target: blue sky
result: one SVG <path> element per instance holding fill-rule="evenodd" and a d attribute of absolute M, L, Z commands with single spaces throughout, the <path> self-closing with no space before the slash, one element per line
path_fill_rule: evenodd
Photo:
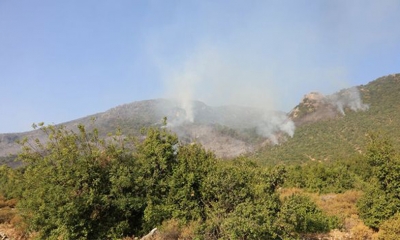
<path fill-rule="evenodd" d="M 191 1 L 131 1 L 115 0 L 23 1 L 1 0 L 0 5 L 0 81 L 1 87 L 0 102 L 0 132 L 16 132 L 30 130 L 33 122 L 60 123 L 107 110 L 118 105 L 135 101 L 163 97 L 190 98 L 204 101 L 210 105 L 235 104 L 257 106 L 288 111 L 300 101 L 303 95 L 311 91 L 318 91 L 329 94 L 343 88 L 367 83 L 381 76 L 400 72 L 400 1 L 394 0 L 371 1 L 367 0 L 304 1 L 300 0 L 282 1 L 209 1 L 205 0 Z"/>

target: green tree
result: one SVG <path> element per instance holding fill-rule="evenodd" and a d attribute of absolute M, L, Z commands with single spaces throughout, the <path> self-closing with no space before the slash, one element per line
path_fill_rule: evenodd
<path fill-rule="evenodd" d="M 136 149 L 135 156 L 137 159 L 137 172 L 140 177 L 138 180 L 145 191 L 144 197 L 146 202 L 146 206 L 144 210 L 144 227 L 145 231 L 149 230 L 160 224 L 165 220 L 170 218 L 171 214 L 171 210 L 167 204 L 167 197 L 170 189 L 169 182 L 173 173 L 173 169 L 177 162 L 176 156 L 178 147 L 178 140 L 176 135 L 170 134 L 165 128 L 160 130 L 151 127 L 147 132 L 146 138 L 141 142 L 137 144 Z"/>
<path fill-rule="evenodd" d="M 137 222 L 141 217 L 143 203 L 134 190 L 140 193 L 143 189 L 135 189 L 135 160 L 130 151 L 125 146 L 129 139 L 116 136 L 107 141 L 99 140 L 97 130 L 88 134 L 83 126 L 78 126 L 79 132 L 75 133 L 63 127 L 48 126 L 40 128 L 50 137 L 47 143 L 42 143 L 37 139 L 31 147 L 28 141 L 23 141 L 24 149 L 19 158 L 24 161 L 27 165 L 23 175 L 22 183 L 24 189 L 18 207 L 30 226 L 30 230 L 39 231 L 41 238 L 54 239 L 100 239 L 121 237 L 137 230 Z M 129 192 L 134 194 L 125 194 Z"/>
<path fill-rule="evenodd" d="M 39 126 L 48 136 L 47 142 L 23 140 L 23 151 L 18 157 L 25 162 L 25 166 L 17 171 L 4 167 L 0 168 L 0 191 L 19 198 L 18 208 L 28 223 L 30 230 L 39 232 L 39 238 L 46 239 L 118 239 L 125 236 L 140 235 L 165 222 L 178 222 L 182 226 L 194 225 L 199 238 L 218 239 L 281 239 L 306 230 L 319 231 L 321 226 L 325 226 L 326 220 L 307 202 L 294 200 L 281 202 L 276 191 L 283 183 L 286 176 L 286 168 L 279 166 L 266 169 L 243 157 L 230 161 L 218 161 L 213 154 L 204 150 L 199 144 L 182 145 L 177 137 L 166 129 L 149 128 L 141 140 L 122 135 L 119 131 L 105 139 L 100 139 L 97 130 L 87 132 L 84 126 L 78 126 L 77 133 L 63 127 Z M 308 216 L 305 228 L 301 228 L 305 223 L 300 216 Z M 16 191 L 10 191 L 14 183 Z M 316 222 L 309 223 L 314 216 Z M 288 210 L 295 209 L 294 213 Z"/>
<path fill-rule="evenodd" d="M 398 209 L 397 205 L 383 190 L 379 188 L 377 183 L 372 183 L 365 191 L 364 195 L 357 203 L 357 205 L 360 217 L 361 217 L 366 225 L 377 230 L 381 222 L 391 217 Z"/>
<path fill-rule="evenodd" d="M 19 179 L 20 177 L 18 171 L 15 171 L 6 165 L 1 165 L 0 168 L 0 195 L 2 195 L 6 198 L 10 198 L 15 197 L 17 196 L 19 191 L 15 188 L 19 185 L 15 184 Z"/>
<path fill-rule="evenodd" d="M 386 138 L 372 133 L 369 137 L 368 150 L 366 154 L 366 160 L 372 168 L 372 176 L 369 182 L 370 186 L 366 190 L 364 195 L 358 202 L 359 213 L 366 225 L 375 229 L 378 229 L 381 222 L 389 218 L 399 211 L 400 207 L 400 161 L 390 141 Z"/>
<path fill-rule="evenodd" d="M 313 192 L 326 193 L 332 193 L 330 192 L 340 193 L 353 188 L 354 186 L 355 178 L 353 173 L 349 171 L 348 167 L 342 164 L 330 163 L 316 163 L 312 162 L 301 166 L 297 165 L 289 168 L 286 181 L 285 186 L 290 187 L 294 187 L 305 188 Z"/>
<path fill-rule="evenodd" d="M 274 223 L 277 218 L 280 207 L 280 202 L 276 190 L 281 185 L 283 181 L 285 169 L 280 167 L 269 169 L 261 168 L 253 162 L 249 161 L 245 158 L 241 158 L 230 162 L 221 162 L 216 165 L 205 181 L 206 188 L 202 192 L 206 210 L 206 220 L 204 225 L 205 229 L 203 234 L 213 239 L 223 238 L 230 239 L 278 239 L 279 231 L 275 228 Z"/>
<path fill-rule="evenodd" d="M 233 211 L 228 214 L 222 221 L 221 226 L 221 232 L 226 239 L 281 239 L 282 234 L 280 230 L 276 225 L 277 215 L 280 208 L 280 203 L 276 195 L 275 195 L 252 201 L 246 201 L 237 205 Z"/>
<path fill-rule="evenodd" d="M 189 221 L 195 221 L 200 220 L 204 221 L 206 217 L 205 212 L 205 200 L 202 194 L 208 186 L 206 184 L 206 179 L 216 164 L 216 160 L 213 154 L 204 150 L 200 145 L 192 144 L 191 145 L 181 146 L 178 151 L 177 156 L 177 163 L 173 170 L 173 174 L 170 181 L 170 189 L 167 200 L 167 204 L 171 206 L 172 210 L 172 217 L 180 220 L 186 223 Z"/>
<path fill-rule="evenodd" d="M 297 233 L 311 233 L 326 232 L 333 228 L 337 227 L 339 221 L 334 217 L 329 217 L 324 214 L 316 205 L 309 197 L 297 194 L 294 194 L 284 199 L 283 204 L 281 210 L 279 214 L 280 217 L 279 222 L 280 226 L 284 228 L 291 235 L 285 237 L 291 237 L 296 236 Z"/>

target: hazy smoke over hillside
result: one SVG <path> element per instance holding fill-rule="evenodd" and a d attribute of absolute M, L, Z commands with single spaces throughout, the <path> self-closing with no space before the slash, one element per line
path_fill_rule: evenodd
<path fill-rule="evenodd" d="M 363 111 L 368 110 L 369 106 L 368 105 L 363 103 L 361 99 L 359 90 L 355 87 L 351 87 L 353 88 L 346 89 L 338 93 L 328 96 L 327 97 L 328 102 L 329 102 L 335 106 L 336 106 L 338 110 L 341 114 L 345 115 L 344 109 L 349 108 L 354 111 Z"/>
<path fill-rule="evenodd" d="M 317 15 L 311 15 L 298 10 L 305 6 L 301 3 L 290 3 L 279 1 L 260 1 L 251 5 L 239 2 L 228 6 L 217 1 L 209 2 L 200 2 L 194 6 L 190 5 L 191 13 L 177 11 L 164 28 L 152 33 L 148 42 L 151 55 L 160 69 L 160 74 L 166 87 L 165 97 L 178 99 L 185 112 L 185 121 L 192 122 L 197 120 L 191 100 L 200 100 L 212 106 L 230 105 L 249 106 L 261 109 L 265 112 L 280 110 L 288 112 L 299 103 L 303 95 L 313 89 L 326 95 L 353 85 L 348 79 L 355 78 L 352 69 L 355 59 L 348 56 L 356 56 L 363 60 L 366 51 L 376 47 L 376 43 L 392 39 L 398 39 L 397 32 L 390 28 L 383 27 L 386 20 L 397 19 L 398 3 L 369 1 L 360 5 L 358 2 L 341 1 L 316 3 Z M 295 126 L 288 120 L 277 120 L 270 116 L 257 126 L 258 132 L 264 136 L 270 137 L 277 131 L 283 131 L 291 136 Z M 331 100 L 342 114 L 347 107 L 353 110 L 364 110 L 368 107 L 361 103 L 358 91 L 354 89 L 343 95 L 332 95 Z M 200 16 L 202 21 L 190 20 L 192 16 Z M 228 11 L 216 11 L 222 7 Z"/>
<path fill-rule="evenodd" d="M 213 48 L 202 48 L 198 52 L 186 60 L 183 65 L 175 69 L 167 75 L 166 81 L 169 87 L 167 96 L 176 99 L 185 113 L 181 115 L 181 121 L 177 120 L 172 123 L 172 126 L 185 121 L 192 122 L 196 121 L 196 113 L 193 104 L 193 100 L 200 100 L 212 106 L 233 105 L 253 107 L 261 110 L 265 116 L 255 127 L 260 135 L 270 138 L 272 142 L 276 142 L 273 136 L 278 132 L 284 132 L 292 137 L 294 130 L 294 124 L 289 120 L 285 114 L 273 112 L 271 111 L 276 109 L 274 100 L 277 96 L 274 92 L 272 77 L 269 71 L 256 66 L 244 59 L 234 59 L 237 57 Z"/>
<path fill-rule="evenodd" d="M 203 48 L 186 59 L 183 64 L 176 67 L 166 75 L 166 81 L 168 84 L 168 92 L 167 96 L 176 99 L 180 108 L 184 110 L 181 114 L 170 123 L 171 127 L 187 122 L 196 122 L 196 111 L 193 105 L 193 100 L 200 100 L 211 106 L 230 105 L 248 106 L 259 109 L 264 113 L 264 117 L 258 121 L 255 125 L 258 134 L 270 139 L 272 143 L 278 143 L 277 134 L 284 132 L 289 136 L 293 136 L 295 129 L 295 125 L 292 120 L 288 118 L 286 114 L 278 112 L 282 106 L 286 95 L 291 93 L 295 85 L 295 81 L 291 79 L 286 81 L 287 85 L 277 82 L 282 76 L 276 77 L 276 73 L 269 71 L 266 65 L 264 69 L 258 63 L 254 63 L 245 58 L 238 58 L 230 53 L 227 53 L 215 48 Z M 326 96 L 324 100 L 335 106 L 340 113 L 344 115 L 344 109 L 348 108 L 355 111 L 368 109 L 368 105 L 363 104 L 358 89 L 353 87 L 331 95 Z M 334 82 L 332 76 L 321 74 L 329 82 Z"/>
<path fill-rule="evenodd" d="M 270 139 L 273 144 L 278 144 L 279 142 L 278 138 L 276 136 L 279 132 L 283 132 L 287 134 L 291 137 L 293 137 L 295 129 L 295 126 L 292 120 L 288 119 L 287 115 L 282 113 L 277 113 L 275 114 L 269 115 L 265 115 L 264 117 L 264 121 L 260 122 L 258 126 L 257 127 L 257 132 L 261 135 Z"/>

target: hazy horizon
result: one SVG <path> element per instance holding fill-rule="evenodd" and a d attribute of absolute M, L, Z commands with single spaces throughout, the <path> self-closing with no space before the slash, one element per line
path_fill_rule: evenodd
<path fill-rule="evenodd" d="M 232 105 L 250 106 L 274 110 L 290 111 L 308 92 L 317 91 L 326 95 L 335 93 L 341 89 L 365 84 L 379 77 L 400 72 L 400 29 L 397 25 L 400 20 L 400 2 L 393 0 L 315 1 L 311 0 L 289 1 L 156 1 L 132 1 L 124 0 L 116 2 L 91 0 L 87 1 L 37 1 L 0 1 L 0 81 L 2 88 L 0 112 L 0 133 L 29 131 L 33 122 L 60 123 L 104 111 L 119 105 L 136 101 L 158 98 L 176 98 L 183 102 L 193 99 L 202 101 L 211 106 Z"/>

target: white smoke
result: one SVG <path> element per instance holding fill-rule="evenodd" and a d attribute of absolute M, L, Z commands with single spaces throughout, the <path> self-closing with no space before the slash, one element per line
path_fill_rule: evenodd
<path fill-rule="evenodd" d="M 327 101 L 333 105 L 336 106 L 337 110 L 343 115 L 345 115 L 345 108 L 349 108 L 353 111 L 365 111 L 369 109 L 369 105 L 363 103 L 361 98 L 360 93 L 357 87 L 351 87 L 353 88 L 349 88 L 342 91 L 326 97 Z"/>
<path fill-rule="evenodd" d="M 240 59 L 218 48 L 207 46 L 200 47 L 177 65 L 172 65 L 165 77 L 165 82 L 168 87 L 167 96 L 176 100 L 182 111 L 174 120 L 169 122 L 169 127 L 176 127 L 186 123 L 191 123 L 196 122 L 196 114 L 194 106 L 194 100 L 200 100 L 212 106 L 231 105 L 247 106 L 257 108 L 266 113 L 262 120 L 255 125 L 258 134 L 269 139 L 275 144 L 280 143 L 277 137 L 280 133 L 284 133 L 291 137 L 294 135 L 295 125 L 284 113 L 278 113 L 272 110 L 277 110 L 277 99 L 281 99 L 285 96 L 283 92 L 276 87 L 275 75 L 271 73 L 268 69 L 260 70 L 260 66 L 256 65 L 242 58 Z M 324 100 L 336 107 L 340 113 L 344 115 L 346 108 L 356 111 L 368 109 L 368 105 L 363 104 L 358 89 L 353 87 L 332 95 L 327 96 Z"/>
<path fill-rule="evenodd" d="M 295 130 L 295 125 L 293 121 L 287 117 L 287 115 L 283 113 L 277 112 L 275 112 L 271 114 L 265 114 L 263 118 L 264 121 L 260 122 L 258 126 L 257 127 L 257 133 L 269 139 L 273 144 L 277 144 L 279 143 L 279 139 L 277 137 L 278 134 L 282 132 L 285 133 L 291 137 L 293 137 Z"/>
<path fill-rule="evenodd" d="M 194 89 L 196 84 L 199 80 L 199 76 L 189 68 L 191 66 L 187 66 L 181 74 L 177 74 L 173 76 L 171 85 L 177 88 L 175 92 L 175 97 L 178 102 L 180 106 L 185 112 L 180 117 L 183 123 L 185 121 L 194 122 L 193 102 L 194 94 Z"/>
<path fill-rule="evenodd" d="M 219 48 L 211 46 L 206 44 L 197 48 L 194 52 L 185 57 L 181 62 L 164 67 L 165 71 L 164 76 L 164 82 L 167 88 L 166 93 L 166 97 L 175 99 L 179 102 L 181 107 L 186 111 L 187 121 L 193 122 L 195 117 L 193 110 L 193 100 L 199 100 L 214 106 L 232 105 L 245 106 L 260 108 L 264 110 L 271 110 L 275 109 L 276 90 L 273 77 L 267 67 L 261 70 L 261 67 L 255 65 L 252 59 L 251 60 L 239 59 L 234 55 Z"/>
<path fill-rule="evenodd" d="M 198 96 L 199 88 L 203 82 L 207 80 L 207 75 L 206 73 L 210 71 L 216 58 L 211 51 L 200 51 L 196 54 L 193 54 L 180 65 L 171 67 L 172 71 L 170 70 L 165 77 L 165 82 L 167 86 L 167 97 L 177 100 L 179 106 L 184 110 L 184 114 L 179 118 L 177 124 L 187 122 L 194 122 L 195 118 L 194 108 L 193 104 Z"/>
<path fill-rule="evenodd" d="M 316 8 L 306 9 L 306 13 L 298 10 L 304 7 L 301 3 L 259 1 L 251 6 L 242 0 L 228 6 L 220 1 L 200 1 L 195 4 L 183 1 L 177 9 L 186 11 L 171 11 L 164 26 L 150 30 L 148 48 L 160 70 L 166 88 L 164 97 L 177 99 L 184 113 L 180 114 L 172 124 L 177 125 L 187 122 L 196 122 L 196 111 L 191 100 L 200 100 L 212 106 L 234 105 L 260 108 L 267 113 L 271 110 L 289 111 L 297 104 L 302 95 L 312 89 L 326 94 L 354 84 L 348 79 L 363 79 L 366 74 L 362 77 L 353 71 L 355 59 L 365 59 L 366 55 L 381 50 L 393 52 L 393 48 L 400 35 L 395 23 L 399 18 L 398 10 L 400 5 L 398 1 L 368 2 L 360 5 L 358 1 L 317 2 Z M 347 108 L 353 111 L 368 110 L 368 105 L 362 103 L 358 90 L 354 88 L 341 93 L 328 96 L 329 101 L 343 114 Z M 261 121 L 257 129 L 258 133 L 273 140 L 277 132 L 282 131 L 292 136 L 294 132 L 294 124 L 284 116 L 273 116 Z M 163 13 L 166 6 L 158 3 L 154 5 Z"/>
<path fill-rule="evenodd" d="M 192 123 L 196 121 L 196 113 L 193 105 L 195 100 L 205 101 L 204 102 L 213 106 L 230 105 L 234 105 L 252 107 L 259 109 L 267 114 L 254 125 L 258 134 L 269 139 L 276 144 L 279 140 L 274 136 L 282 131 L 292 137 L 294 133 L 295 125 L 285 114 L 274 111 L 275 107 L 276 92 L 274 88 L 275 85 L 272 77 L 267 69 L 261 71 L 259 66 L 255 67 L 253 62 L 249 62 L 243 59 L 238 59 L 230 54 L 225 52 L 220 49 L 211 47 L 207 45 L 198 49 L 195 53 L 187 57 L 183 64 L 171 67 L 174 71 L 165 77 L 165 82 L 169 88 L 167 94 L 176 100 L 179 106 L 185 112 L 169 123 L 169 127 L 173 128 L 188 122 Z"/>

